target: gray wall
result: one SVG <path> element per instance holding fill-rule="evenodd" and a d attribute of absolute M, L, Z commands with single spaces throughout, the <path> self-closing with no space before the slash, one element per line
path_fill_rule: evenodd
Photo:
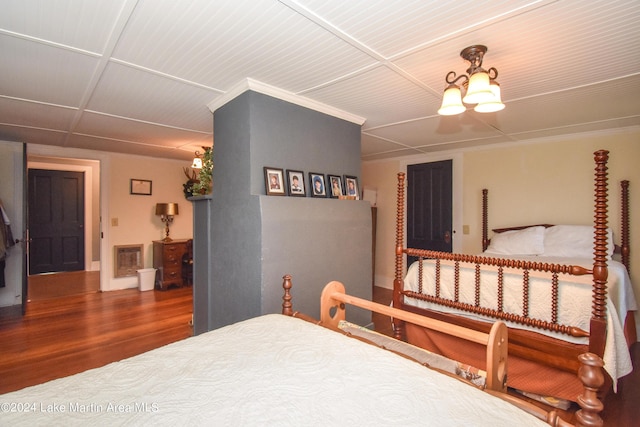
<path fill-rule="evenodd" d="M 302 170 L 307 178 L 309 171 L 330 174 L 360 176 L 360 127 L 355 124 L 254 92 L 248 91 L 217 110 L 214 115 L 214 157 L 213 190 L 211 196 L 194 202 L 199 205 L 194 209 L 195 291 L 194 312 L 195 332 L 199 333 L 265 313 L 280 312 L 282 301 L 282 275 L 293 274 L 293 308 L 317 317 L 319 313 L 319 294 L 329 280 L 342 280 L 351 294 L 371 299 L 371 214 L 368 202 L 330 199 L 300 198 L 265 195 L 263 166 Z M 354 309 L 349 312 L 349 319 L 362 324 L 370 323 L 370 314 Z"/>

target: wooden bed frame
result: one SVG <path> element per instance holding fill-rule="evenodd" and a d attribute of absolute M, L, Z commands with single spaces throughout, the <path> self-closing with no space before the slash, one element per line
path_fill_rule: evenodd
<path fill-rule="evenodd" d="M 419 308 L 405 303 L 404 296 L 417 298 L 441 305 L 491 317 L 497 320 L 507 320 L 538 329 L 546 329 L 578 337 L 589 337 L 589 346 L 570 343 L 531 332 L 509 328 L 509 355 L 517 357 L 559 370 L 575 373 L 579 368 L 578 356 L 586 351 L 603 357 L 607 331 L 606 314 L 608 268 L 607 263 L 607 172 L 608 150 L 599 150 L 594 153 L 595 171 L 594 264 L 591 270 L 572 265 L 546 264 L 525 261 L 423 250 L 404 247 L 404 222 L 405 194 L 404 173 L 398 173 L 395 267 L 393 306 L 397 308 L 476 330 L 487 332 L 490 324 L 451 314 Z M 530 271 L 542 271 L 554 274 L 593 275 L 592 308 L 589 332 L 572 326 L 532 319 L 518 314 L 499 311 L 437 297 L 404 290 L 404 255 L 432 259 L 474 264 L 478 270 L 481 265 L 518 269 L 525 276 Z M 624 264 L 629 269 L 629 236 L 628 181 L 622 181 L 622 246 L 619 250 Z M 489 243 L 487 228 L 487 191 L 483 189 L 483 209 L 482 213 L 483 231 L 483 251 Z M 394 334 L 397 339 L 406 339 L 406 321 L 394 318 Z M 557 310 L 557 292 L 551 302 L 553 310 Z M 526 228 L 527 226 L 505 229 L 496 229 L 495 232 Z M 479 294 L 480 280 L 476 278 L 476 293 Z M 528 306 L 525 298 L 524 307 Z"/>
<path fill-rule="evenodd" d="M 338 325 L 345 320 L 347 304 L 414 324 L 483 345 L 486 349 L 487 382 L 484 391 L 512 404 L 552 426 L 569 427 L 573 425 L 563 420 L 556 410 L 548 411 L 512 395 L 507 393 L 506 383 L 508 332 L 505 324 L 499 320 L 492 324 L 489 333 L 479 331 L 443 322 L 417 314 L 366 300 L 346 294 L 344 285 L 336 281 L 329 282 L 322 291 L 321 298 L 320 321 L 293 310 L 291 292 L 292 284 L 290 275 L 284 275 L 283 280 L 284 294 L 282 308 L 282 314 L 302 319 L 336 331 L 387 350 L 384 346 L 341 330 Z M 594 353 L 584 353 L 579 356 L 580 367 L 579 377 L 583 385 L 583 392 L 578 400 L 581 409 L 575 414 L 576 426 L 603 426 L 603 421 L 599 414 L 604 407 L 597 395 L 597 391 L 604 381 L 603 360 Z M 455 375 L 446 372 L 438 371 L 466 383 L 473 387 L 477 386 Z M 408 355 L 393 351 L 404 357 L 411 359 Z M 390 341 L 395 339 L 389 336 Z"/>

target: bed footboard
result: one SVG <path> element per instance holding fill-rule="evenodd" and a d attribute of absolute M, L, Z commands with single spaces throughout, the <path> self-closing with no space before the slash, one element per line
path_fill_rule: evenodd
<path fill-rule="evenodd" d="M 423 327 L 440 331 L 447 334 L 485 345 L 487 349 L 487 382 L 485 391 L 512 404 L 546 422 L 551 426 L 573 426 L 561 419 L 556 410 L 548 411 L 506 393 L 507 354 L 508 334 L 506 326 L 500 321 L 494 323 L 489 333 L 484 333 L 433 319 L 413 313 L 366 300 L 346 294 L 344 285 L 336 280 L 327 284 L 321 293 L 321 317 L 320 321 L 301 314 L 293 310 L 291 292 L 292 284 L 290 275 L 284 275 L 283 280 L 283 295 L 282 314 L 298 317 L 324 327 L 337 330 L 340 322 L 345 320 L 347 304 L 355 306 Z M 576 426 L 602 426 L 603 422 L 599 414 L 603 408 L 602 402 L 598 399 L 597 392 L 604 380 L 602 359 L 597 354 L 586 353 L 580 356 L 580 364 L 579 377 L 584 386 L 584 393 L 577 399 L 581 408 L 576 414 Z"/>
<path fill-rule="evenodd" d="M 572 338 L 587 338 L 590 352 L 603 356 L 607 330 L 607 305 L 608 253 L 607 242 L 608 188 L 607 165 L 609 154 L 605 149 L 594 152 L 595 167 L 593 264 L 589 268 L 573 265 L 552 264 L 431 251 L 404 247 L 405 173 L 398 173 L 395 263 L 393 306 L 401 309 L 408 305 L 407 298 L 424 302 L 421 307 L 434 311 L 444 310 L 448 317 L 460 315 L 507 321 L 510 325 L 532 329 L 548 335 L 563 334 L 573 343 L 582 342 Z M 568 301 L 559 297 L 558 275 L 585 276 L 590 277 L 591 295 L 583 295 L 585 311 L 591 307 L 591 317 L 578 324 L 570 324 L 560 319 L 576 319 L 558 306 L 559 302 Z M 534 295 L 550 295 L 546 303 L 550 314 L 540 317 L 529 313 L 533 287 L 539 287 L 539 281 L 535 286 L 529 285 L 534 272 L 550 274 L 544 292 Z M 622 181 L 622 246 L 619 250 L 628 269 L 628 181 Z M 405 270 L 404 255 L 420 258 L 417 284 L 406 290 L 404 278 Z M 482 243 L 485 250 L 489 243 L 487 231 L 487 190 L 483 190 L 483 203 L 482 220 L 483 224 Z M 444 270 L 445 261 L 450 263 L 447 268 L 455 270 L 445 293 L 441 293 L 440 273 Z M 434 283 L 427 291 L 423 287 L 423 265 L 427 260 L 435 264 L 430 268 L 429 277 Z M 498 278 L 487 287 L 483 283 L 485 268 L 493 268 Z M 403 321 L 398 319 L 394 323 L 395 338 L 404 337 Z M 503 279 L 507 272 L 520 276 L 519 283 L 511 279 L 509 286 L 505 285 Z M 473 291 L 467 290 L 466 298 L 459 298 L 461 284 L 476 286 Z M 465 280 L 459 279 L 462 264 L 476 273 L 466 273 Z M 576 365 L 572 356 L 565 368 L 570 370 Z M 481 296 L 486 299 L 486 295 L 491 295 L 490 305 L 481 302 Z M 475 300 L 468 296 L 475 292 Z M 514 231 L 526 227 L 513 227 Z M 560 340 L 565 340 L 564 336 L 556 336 Z M 466 325 L 464 319 L 461 324 Z"/>

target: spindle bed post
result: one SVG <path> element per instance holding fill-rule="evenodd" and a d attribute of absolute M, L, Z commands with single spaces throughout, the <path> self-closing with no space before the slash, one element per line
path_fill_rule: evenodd
<path fill-rule="evenodd" d="M 629 241 L 630 237 L 629 226 L 629 180 L 621 180 L 621 204 L 622 208 L 621 229 L 621 261 L 630 274 L 630 252 Z"/>
<path fill-rule="evenodd" d="M 606 305 L 608 272 L 607 261 L 608 257 L 607 244 L 607 222 L 608 218 L 607 205 L 607 187 L 608 183 L 607 164 L 609 152 L 605 150 L 599 150 L 594 153 L 595 164 L 595 209 L 594 230 L 595 238 L 593 276 L 593 285 L 592 314 L 590 324 L 590 330 L 589 351 L 603 358 L 606 338 Z"/>
<path fill-rule="evenodd" d="M 403 259 L 404 237 L 404 217 L 405 195 L 405 173 L 398 173 L 397 190 L 396 240 L 395 255 L 395 272 L 393 298 L 393 307 L 398 308 L 402 306 L 403 272 Z M 400 320 L 393 319 L 394 338 L 398 339 L 402 339 L 404 322 Z"/>
<path fill-rule="evenodd" d="M 482 247 L 483 253 L 487 249 L 489 244 L 488 233 L 488 189 L 483 189 L 482 192 Z"/>

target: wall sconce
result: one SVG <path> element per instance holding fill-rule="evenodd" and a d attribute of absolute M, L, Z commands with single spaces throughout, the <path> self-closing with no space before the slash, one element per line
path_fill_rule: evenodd
<path fill-rule="evenodd" d="M 194 157 L 191 167 L 191 168 L 196 169 L 201 169 L 202 167 L 202 160 L 199 156 L 198 158 L 198 153 L 196 150 L 196 157 Z"/>
<path fill-rule="evenodd" d="M 456 73 L 452 70 L 448 73 L 445 79 L 448 85 L 444 92 L 442 105 L 437 113 L 441 115 L 457 115 L 467 110 L 463 103 L 476 104 L 474 111 L 483 113 L 500 111 L 506 107 L 501 100 L 500 86 L 495 79 L 498 75 L 497 68 L 491 67 L 487 71 L 482 68 L 483 55 L 487 52 L 487 47 L 482 45 L 473 45 L 462 50 L 460 56 L 471 63 L 467 71 L 468 75 L 464 74 L 456 77 Z M 466 93 L 463 99 L 460 85 L 466 89 Z M 461 85 L 456 84 L 460 80 L 464 80 Z"/>
<path fill-rule="evenodd" d="M 202 169 L 203 165 L 202 155 L 199 151 L 195 151 L 195 156 L 192 163 L 191 168 L 194 169 Z M 203 146 L 203 150 L 205 150 L 208 148 Z"/>
<path fill-rule="evenodd" d="M 169 224 L 173 222 L 173 216 L 179 214 L 178 203 L 157 203 L 156 205 L 155 214 L 161 217 L 161 221 L 165 223 L 165 232 L 166 236 L 162 241 L 169 242 L 173 240 L 169 237 Z"/>

